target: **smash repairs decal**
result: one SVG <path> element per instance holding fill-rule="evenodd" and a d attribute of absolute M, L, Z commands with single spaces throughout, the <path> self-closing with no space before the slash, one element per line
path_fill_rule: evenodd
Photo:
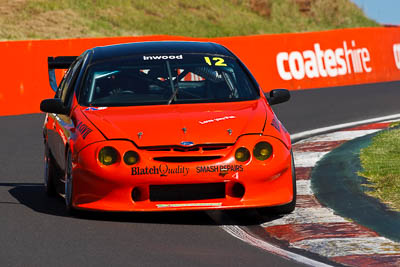
<path fill-rule="evenodd" d="M 149 167 L 148 166 L 144 167 L 132 167 L 131 171 L 131 175 L 135 176 L 138 175 L 155 175 L 166 176 L 172 174 L 183 174 L 183 176 L 186 176 L 189 172 L 189 168 L 179 165 L 177 167 L 171 168 L 168 165 L 164 164 L 160 164 L 159 166 L 155 166 Z"/>
<path fill-rule="evenodd" d="M 243 172 L 243 166 L 241 165 L 217 165 L 213 166 L 197 166 L 196 168 L 196 172 L 199 173 L 205 173 L 224 172 Z"/>
<path fill-rule="evenodd" d="M 80 121 L 78 121 L 78 123 L 76 127 L 77 130 L 81 135 L 84 140 L 93 130 L 85 124 Z"/>

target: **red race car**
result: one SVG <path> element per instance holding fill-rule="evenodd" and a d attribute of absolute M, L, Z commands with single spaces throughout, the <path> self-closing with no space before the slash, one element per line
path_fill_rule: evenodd
<path fill-rule="evenodd" d="M 198 42 L 143 42 L 99 47 L 87 50 L 79 57 L 50 57 L 48 62 L 51 87 L 56 91 L 55 98 L 43 100 L 40 107 L 46 114 L 43 132 L 45 148 L 45 185 L 48 195 L 64 195 L 67 209 L 71 211 L 77 209 L 115 211 L 162 211 L 255 208 L 273 207 L 279 212 L 286 213 L 294 211 L 296 200 L 296 185 L 290 136 L 269 106 L 286 101 L 290 98 L 289 91 L 282 89 L 273 90 L 265 95 L 243 63 L 228 49 L 218 44 Z M 59 85 L 55 81 L 54 69 L 69 68 Z"/>

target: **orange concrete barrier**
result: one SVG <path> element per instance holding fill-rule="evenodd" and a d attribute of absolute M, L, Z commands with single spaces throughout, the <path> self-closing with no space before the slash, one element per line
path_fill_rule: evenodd
<path fill-rule="evenodd" d="M 371 28 L 349 29 L 307 33 L 281 34 L 238 37 L 212 38 L 193 38 L 170 36 L 153 36 L 52 40 L 14 41 L 0 42 L 0 57 L 2 61 L 0 65 L 1 84 L 0 91 L 0 115 L 12 115 L 39 112 L 39 104 L 42 99 L 54 96 L 48 81 L 47 56 L 58 56 L 79 55 L 88 48 L 119 43 L 160 40 L 184 40 L 217 42 L 227 47 L 240 57 L 256 77 L 265 92 L 275 88 L 286 88 L 292 90 L 400 80 L 400 26 L 392 28 Z"/>

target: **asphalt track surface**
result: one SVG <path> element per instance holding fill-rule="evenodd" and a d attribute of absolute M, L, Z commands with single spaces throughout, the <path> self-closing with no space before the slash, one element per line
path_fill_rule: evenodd
<path fill-rule="evenodd" d="M 225 232 L 217 225 L 228 224 L 250 225 L 262 223 L 262 218 L 254 218 L 245 212 L 239 221 L 225 220 L 226 216 L 218 216 L 218 211 L 212 220 L 206 212 L 174 213 L 121 213 L 113 214 L 95 213 L 87 214 L 79 218 L 70 217 L 65 213 L 62 199 L 50 199 L 45 196 L 43 184 L 43 148 L 41 130 L 44 114 L 31 114 L 28 115 L 0 117 L 0 149 L 0 254 L 0 266 L 9 266 L 169 266 L 302 266 L 239 241 Z M 311 90 L 293 92 L 291 101 L 274 107 L 277 115 L 291 133 L 352 121 L 400 113 L 400 81 L 391 83 Z M 236 212 L 233 218 L 238 217 Z"/>

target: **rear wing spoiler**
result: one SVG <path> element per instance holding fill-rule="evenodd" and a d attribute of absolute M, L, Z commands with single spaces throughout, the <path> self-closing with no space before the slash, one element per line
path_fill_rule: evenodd
<path fill-rule="evenodd" d="M 56 92 L 58 87 L 55 74 L 55 69 L 68 69 L 73 62 L 77 57 L 78 56 L 60 56 L 58 57 L 48 57 L 48 64 L 49 82 L 52 89 Z"/>

